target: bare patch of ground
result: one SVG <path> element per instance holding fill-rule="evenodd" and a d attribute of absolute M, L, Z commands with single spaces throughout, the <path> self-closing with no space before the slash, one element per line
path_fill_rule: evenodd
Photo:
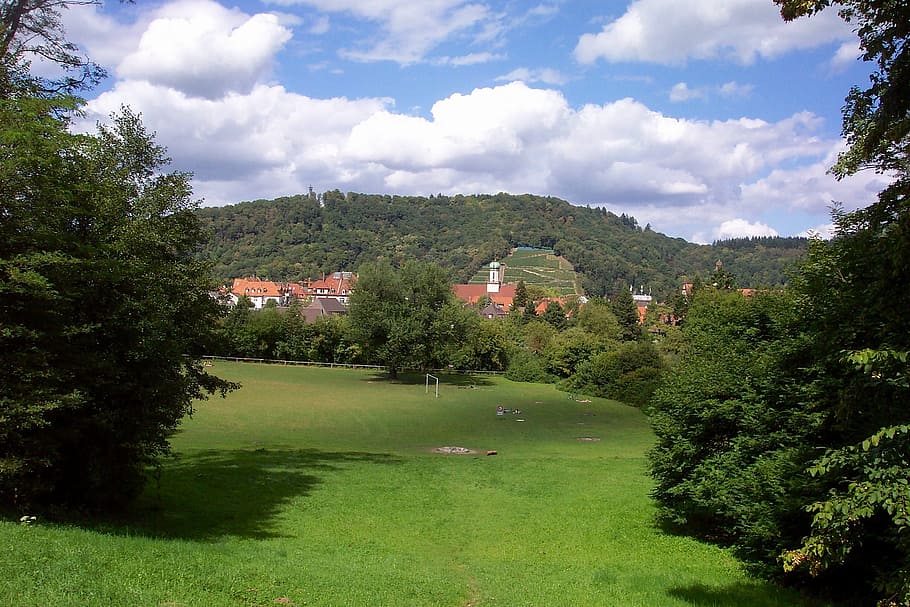
<path fill-rule="evenodd" d="M 463 447 L 455 446 L 444 446 L 432 449 L 434 453 L 445 454 L 457 455 L 461 455 L 476 454 L 478 451 Z"/>

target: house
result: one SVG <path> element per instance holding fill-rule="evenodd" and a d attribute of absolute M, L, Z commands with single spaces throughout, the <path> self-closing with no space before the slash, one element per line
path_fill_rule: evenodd
<path fill-rule="evenodd" d="M 356 276 L 353 272 L 338 271 L 329 276 L 323 275 L 322 279 L 307 282 L 302 285 L 305 297 L 309 297 L 314 299 L 327 298 L 335 299 L 346 305 L 349 297 L 352 291 L 353 284 L 356 280 Z"/>
<path fill-rule="evenodd" d="M 255 277 L 250 277 L 246 278 L 234 278 L 230 291 L 231 295 L 238 300 L 244 296 L 248 298 L 252 304 L 254 309 L 262 309 L 268 301 L 274 301 L 276 305 L 283 306 L 287 304 L 288 298 L 288 292 L 285 284 L 269 281 L 265 281 Z"/>
<path fill-rule="evenodd" d="M 486 319 L 494 319 L 503 318 L 508 315 L 508 310 L 504 309 L 503 306 L 491 302 L 478 313 Z"/>
<path fill-rule="evenodd" d="M 311 303 L 305 308 L 301 312 L 306 322 L 311 323 L 320 318 L 332 316 L 343 315 L 347 313 L 347 309 L 344 304 L 337 299 L 328 297 L 313 298 Z"/>

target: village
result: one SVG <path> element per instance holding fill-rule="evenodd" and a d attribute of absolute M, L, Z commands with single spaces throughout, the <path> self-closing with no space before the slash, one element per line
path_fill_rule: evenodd
<path fill-rule="evenodd" d="M 308 323 L 320 317 L 346 314 L 349 300 L 355 286 L 357 274 L 347 271 L 337 271 L 318 279 L 293 283 L 264 280 L 257 277 L 235 278 L 229 288 L 225 288 L 216 295 L 228 305 L 235 306 L 245 297 L 253 309 L 258 310 L 268 306 L 284 308 L 296 300 L 307 302 L 301 312 Z M 506 265 L 498 261 L 491 261 L 489 267 L 487 283 L 454 284 L 452 288 L 455 296 L 467 306 L 473 306 L 482 317 L 489 319 L 505 318 L 511 310 L 516 309 L 514 305 L 518 284 L 505 281 Z M 589 300 L 583 295 L 555 297 L 549 296 L 540 298 L 534 302 L 534 311 L 537 316 L 543 315 L 549 305 L 554 302 L 567 311 L 567 317 L 572 315 L 570 303 L 582 306 Z M 637 293 L 631 286 L 632 297 L 638 311 L 640 324 L 644 322 L 647 309 L 653 300 L 651 294 L 645 294 L 643 285 Z M 692 283 L 686 283 L 683 287 L 684 293 L 691 294 Z"/>

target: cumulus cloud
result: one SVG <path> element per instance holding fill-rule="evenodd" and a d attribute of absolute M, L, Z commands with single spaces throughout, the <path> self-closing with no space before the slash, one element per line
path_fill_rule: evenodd
<path fill-rule="evenodd" d="M 279 22 L 278 16 L 264 13 L 250 16 L 236 10 L 229 10 L 210 0 L 183 0 L 159 8 L 147 24 L 136 48 L 124 56 L 116 68 L 117 75 L 124 80 L 141 80 L 175 89 L 197 97 L 216 98 L 230 92 L 247 92 L 269 71 L 274 56 L 291 37 L 291 32 Z"/>
<path fill-rule="evenodd" d="M 842 144 L 819 136 L 821 121 L 810 113 L 800 113 L 775 122 L 752 119 L 708 121 L 677 118 L 653 110 L 632 98 L 572 108 L 561 92 L 517 82 L 452 95 L 436 102 L 426 118 L 397 112 L 391 99 L 317 99 L 293 93 L 278 86 L 256 85 L 246 92 L 230 93 L 219 99 L 207 99 L 146 81 L 124 81 L 88 104 L 89 120 L 102 119 L 125 101 L 142 113 L 144 121 L 167 147 L 179 169 L 194 171 L 196 192 L 214 204 L 303 192 L 307 186 L 414 194 L 510 191 L 557 195 L 575 203 L 600 205 L 636 216 L 640 222 L 674 235 L 709 239 L 738 235 L 771 234 L 776 228 L 771 220 L 741 220 L 792 207 L 806 214 L 825 215 L 832 200 L 842 200 L 847 208 L 867 203 L 882 184 L 882 177 L 869 176 L 838 182 L 824 172 Z"/>
<path fill-rule="evenodd" d="M 750 237 L 773 236 L 779 236 L 778 231 L 771 227 L 761 222 L 751 222 L 745 219 L 739 218 L 735 218 L 721 223 L 713 232 L 713 236 L 715 240 L 721 240 L 735 238 Z"/>
<path fill-rule="evenodd" d="M 830 62 L 829 66 L 831 73 L 841 73 L 857 62 L 863 56 L 857 40 L 842 43 Z"/>
<path fill-rule="evenodd" d="M 801 232 L 796 235 L 808 238 L 816 238 L 824 240 L 830 240 L 835 235 L 835 224 L 828 222 L 830 223 L 821 224 Z"/>
<path fill-rule="evenodd" d="M 680 82 L 672 87 L 669 97 L 670 101 L 675 102 L 681 102 L 693 99 L 703 99 L 707 96 L 704 89 L 694 89 L 689 87 L 687 83 L 683 82 Z"/>
<path fill-rule="evenodd" d="M 758 58 L 773 58 L 795 49 L 813 48 L 833 41 L 841 41 L 852 37 L 849 27 L 832 11 L 825 11 L 809 19 L 801 19 L 788 24 L 783 21 L 773 3 L 750 0 L 691 0 L 685 3 L 674 0 L 636 0 L 630 4 L 623 15 L 605 25 L 599 33 L 587 33 L 581 36 L 574 51 L 577 61 L 588 64 L 601 60 L 612 62 L 634 61 L 671 65 L 683 64 L 691 59 L 700 60 L 723 59 L 749 65 Z"/>

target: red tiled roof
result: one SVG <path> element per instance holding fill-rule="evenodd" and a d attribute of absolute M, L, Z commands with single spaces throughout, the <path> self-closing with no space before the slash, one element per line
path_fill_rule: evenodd
<path fill-rule="evenodd" d="M 489 295 L 494 303 L 503 306 L 506 310 L 511 306 L 515 295 L 516 285 L 500 285 L 499 293 L 487 293 L 487 284 L 457 284 L 452 287 L 456 297 L 472 305 L 485 296 Z"/>
<path fill-rule="evenodd" d="M 279 297 L 283 295 L 285 290 L 283 285 L 270 281 L 266 281 L 253 277 L 247 278 L 235 278 L 233 281 L 231 291 L 234 295 L 251 297 Z"/>

